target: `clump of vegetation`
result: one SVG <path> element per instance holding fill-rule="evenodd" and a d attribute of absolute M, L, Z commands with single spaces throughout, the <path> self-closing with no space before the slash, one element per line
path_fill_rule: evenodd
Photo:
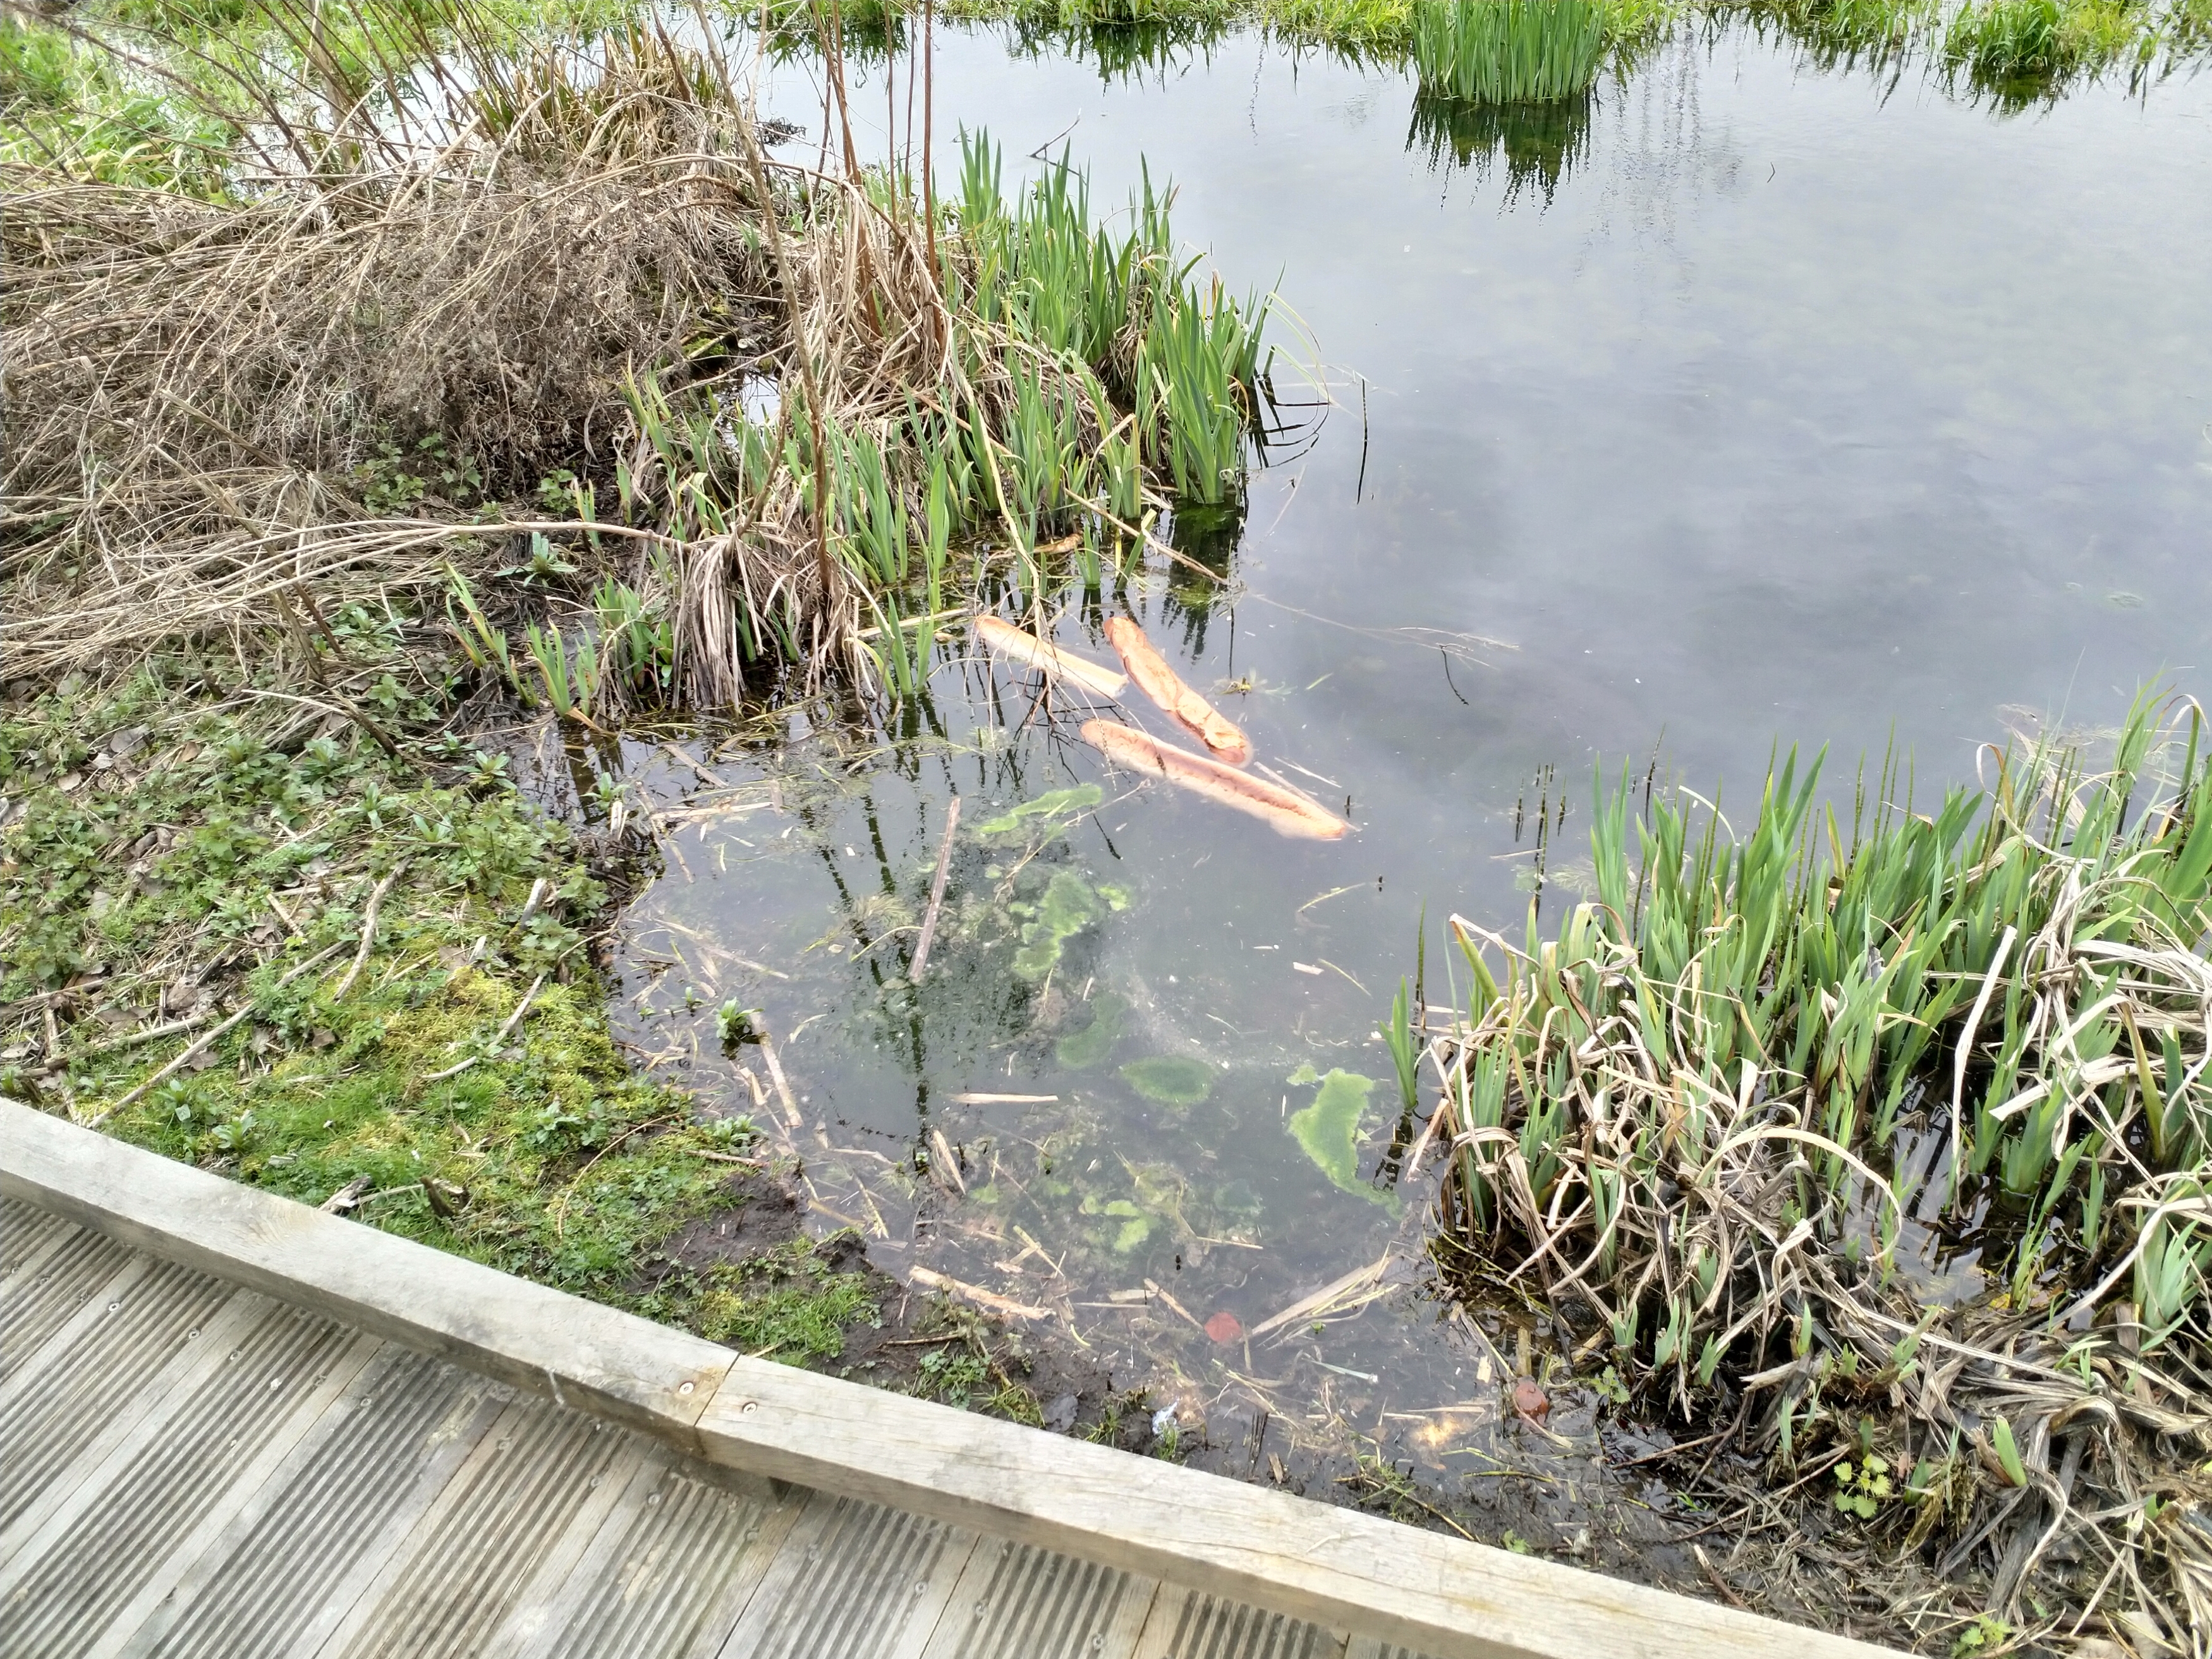
<path fill-rule="evenodd" d="M 1986 85 L 2033 79 L 2049 80 L 2070 72 L 2077 64 L 2081 45 L 2078 36 L 2065 28 L 2066 16 L 2057 0 L 1985 0 L 1984 3 L 1964 5 L 1944 26 L 1942 46 L 1945 58 Z"/>
<path fill-rule="evenodd" d="M 397 753 L 327 702 L 275 690 L 278 664 L 246 676 L 226 656 L 167 653 L 113 689 L 71 677 L 0 720 L 0 790 L 18 804 L 0 835 L 0 908 L 10 1091 L 161 1151 L 321 1204 L 341 1192 L 366 1219 L 569 1288 L 610 1295 L 635 1244 L 712 1199 L 718 1173 L 679 1152 L 685 1136 L 642 1138 L 641 1125 L 682 1131 L 689 1111 L 681 1097 L 629 1079 L 607 1033 L 581 932 L 606 896 L 566 830 L 522 801 L 497 758 L 459 744 L 416 742 L 451 688 L 416 669 L 386 616 L 343 608 L 330 618 L 345 657 L 325 666 Z"/>
<path fill-rule="evenodd" d="M 1943 85 L 2007 109 L 2048 100 L 2087 80 L 2117 73 L 2136 89 L 2198 58 L 2208 44 L 2204 0 L 1759 0 L 1742 9 L 1760 23 L 1773 22 L 1821 64 L 1865 64 L 1898 72 L 1914 57 L 1934 66 Z"/>
<path fill-rule="evenodd" d="M 788 1364 L 830 1362 L 843 1355 L 847 1330 L 857 1325 L 879 1326 L 881 1320 L 880 1289 L 864 1273 L 836 1270 L 823 1247 L 802 1237 L 738 1263 L 721 1263 L 697 1273 L 680 1272 L 665 1278 L 638 1304 L 640 1310 L 753 1356 L 774 1358 Z"/>
<path fill-rule="evenodd" d="M 1205 1062 L 1185 1056 L 1156 1055 L 1136 1060 L 1119 1068 L 1119 1076 L 1143 1097 L 1161 1105 L 1181 1108 L 1203 1103 L 1212 1090 L 1212 1071 Z"/>
<path fill-rule="evenodd" d="M 927 672 L 933 617 L 988 556 L 1042 581 L 1041 544 L 1073 528 L 1090 558 L 1173 501 L 1233 499 L 1263 427 L 1262 301 L 1200 283 L 1172 240 L 1166 193 L 1145 186 L 1121 235 L 1095 222 L 1082 180 L 1061 167 L 1008 201 L 989 143 L 974 137 L 951 203 L 902 168 L 822 177 L 773 160 L 721 60 L 640 25 L 580 49 L 528 49 L 463 8 L 433 29 L 363 11 L 347 25 L 388 49 L 341 64 L 317 44 L 335 15 L 277 3 L 266 28 L 212 69 L 198 36 L 73 33 L 67 58 L 159 64 L 164 105 L 212 124 L 191 167 L 118 178 L 84 121 L 31 131 L 56 98 L 96 95 L 87 70 L 64 86 L 42 24 L 10 25 L 15 56 L 41 70 L 50 97 L 9 103 L 6 346 L 13 379 L 7 478 L 21 556 L 8 629 L 16 672 L 57 672 L 112 653 L 254 619 L 294 583 L 354 598 L 452 584 L 459 628 L 520 695 L 586 721 L 656 698 L 719 707 L 783 665 L 914 690 Z M 592 603 L 516 641 L 485 622 L 468 591 L 524 550 L 532 566 L 599 583 Z"/>
<path fill-rule="evenodd" d="M 1413 11 L 1413 53 L 1422 90 L 1430 94 L 1480 103 L 1553 102 L 1586 92 L 1595 78 L 1606 44 L 1605 9 L 1595 0 L 1426 0 Z"/>
<path fill-rule="evenodd" d="M 1387 1206 L 1395 1206 L 1395 1197 L 1358 1180 L 1358 1140 L 1360 1124 L 1374 1085 L 1370 1079 L 1334 1068 L 1321 1079 L 1314 1100 L 1287 1120 L 1289 1131 L 1317 1168 L 1339 1188 Z"/>
<path fill-rule="evenodd" d="M 1890 769 L 1847 825 L 1815 808 L 1818 767 L 1780 766 L 1741 839 L 1686 803 L 1650 797 L 1632 875 L 1626 787 L 1603 801 L 1592 831 L 1596 890 L 1545 939 L 1531 921 L 1522 945 L 1455 919 L 1474 985 L 1468 1017 L 1437 1048 L 1454 1137 L 1449 1225 L 1474 1250 L 1514 1262 L 1617 1352 L 1629 1376 L 1793 1468 L 1838 1441 L 1863 1468 L 1863 1411 L 1889 1411 L 1907 1464 L 1978 1445 L 1990 1478 L 1981 1504 L 2006 1506 L 1958 1550 L 1996 1535 L 1995 1610 L 2008 1613 L 2041 1553 L 2007 1548 L 2012 1535 L 2073 1535 L 2130 1512 L 2173 1462 L 2212 1452 L 2212 1095 L 2206 1012 L 2212 1007 L 2212 769 L 2193 703 L 2170 723 L 2146 700 L 2125 723 L 2109 771 L 2086 776 L 2076 753 L 2051 745 L 1996 757 L 1993 787 L 1951 790 L 1932 812 L 1917 812 Z M 2168 1630 L 2203 1629 L 2212 1549 L 2191 1529 L 2124 1530 L 2139 1569 L 2125 1593 Z M 1936 1237 L 1971 1240 L 1986 1279 L 1979 1295 L 1929 1306 Z M 2084 1578 L 2051 1565 L 2043 1593 L 2092 1603 L 2102 1565 Z M 1887 1497 L 1851 1477 L 1851 1504 Z"/>

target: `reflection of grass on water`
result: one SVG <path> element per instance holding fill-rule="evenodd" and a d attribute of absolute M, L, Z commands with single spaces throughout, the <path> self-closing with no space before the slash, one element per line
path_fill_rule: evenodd
<path fill-rule="evenodd" d="M 1879 69 L 1899 65 L 1905 58 L 1925 15 L 1925 0 L 1783 0 L 1779 4 L 1758 6 L 1751 14 L 1756 27 L 1773 26 L 1784 37 L 1795 44 L 1815 66 L 1825 70 L 1856 67 Z"/>
<path fill-rule="evenodd" d="M 1037 59 L 1057 56 L 1091 63 L 1103 84 L 1140 82 L 1148 76 L 1168 77 L 1210 63 L 1213 50 L 1241 26 L 1234 18 L 1214 15 L 1210 9 L 1178 20 L 1119 21 L 1096 17 L 1064 24 L 1059 18 L 1025 15 L 1012 19 L 1010 50 L 1018 58 Z"/>
<path fill-rule="evenodd" d="M 1407 147 L 1425 150 L 1431 168 L 1471 167 L 1478 179 L 1486 179 L 1492 166 L 1502 161 L 1505 170 L 1505 197 L 1510 204 L 1525 187 L 1540 191 L 1547 206 L 1564 175 L 1587 155 L 1594 97 L 1587 91 L 1577 97 L 1542 103 L 1473 103 L 1455 99 L 1419 96 L 1414 101 Z"/>
<path fill-rule="evenodd" d="M 1753 0 L 1738 9 L 1759 24 L 1775 26 L 1821 65 L 1897 65 L 1916 53 L 1935 66 L 1944 85 L 1954 91 L 2009 109 L 2054 100 L 2085 78 L 2120 72 L 2134 87 L 2202 54 L 2212 43 L 2212 0 Z"/>
<path fill-rule="evenodd" d="M 2014 105 L 2057 95 L 2085 76 L 2124 70 L 2130 82 L 2160 74 L 2212 49 L 2212 0 L 1602 0 L 1604 52 L 1628 52 L 1682 19 L 1741 17 L 1778 30 L 1823 64 L 1894 64 L 1916 50 L 1959 91 Z M 1188 64 L 1237 27 L 1260 28 L 1295 46 L 1317 46 L 1363 63 L 1400 64 L 1416 55 L 1424 23 L 1455 9 L 1436 0 L 949 0 L 939 17 L 1012 22 L 1036 46 L 1048 43 L 1095 59 L 1103 77 L 1164 73 Z M 1504 11 L 1504 0 L 1463 9 Z"/>

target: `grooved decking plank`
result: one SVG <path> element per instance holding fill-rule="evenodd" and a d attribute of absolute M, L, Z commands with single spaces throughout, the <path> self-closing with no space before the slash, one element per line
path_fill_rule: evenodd
<path fill-rule="evenodd" d="M 580 1567 L 633 1488 L 646 1487 L 649 1495 L 668 1468 L 671 1453 L 643 1437 L 618 1431 L 613 1457 L 605 1468 L 586 1478 L 586 1490 L 560 1532 L 547 1547 L 499 1626 L 471 1651 L 471 1659 L 488 1659 L 519 1646 L 523 1635 L 535 1631 L 538 1610 L 552 1605 L 577 1579 Z"/>
<path fill-rule="evenodd" d="M 113 1278 L 0 1389 L 0 1420 L 6 1423 L 7 1455 L 0 1462 L 0 1541 L 8 1540 L 26 1517 L 84 1478 L 67 1473 L 88 1450 L 118 1437 L 151 1409 L 174 1379 L 173 1364 L 192 1351 L 225 1306 L 239 1294 L 235 1288 L 179 1267 L 140 1256 Z M 0 1542 L 0 1562 L 13 1555 L 12 1546 Z"/>
<path fill-rule="evenodd" d="M 1004 1540 L 985 1538 L 972 1553 L 922 1659 L 1130 1659 L 1160 1587 L 1152 1579 Z"/>
<path fill-rule="evenodd" d="M 354 1604 L 506 1402 L 507 1391 L 493 1382 L 384 1344 L 269 1477 L 181 1573 L 156 1610 L 120 1648 L 121 1659 L 264 1659 L 312 1655 Z"/>
<path fill-rule="evenodd" d="M 65 1236 L 79 1230 L 63 1218 L 39 1206 L 10 1198 L 0 1197 L 0 1302 L 6 1298 L 9 1285 L 19 1273 L 53 1249 Z"/>
<path fill-rule="evenodd" d="M 920 1659 L 977 1540 L 975 1533 L 908 1513 L 814 1492 L 720 1651 L 720 1659 L 810 1659 L 834 1654 L 840 1659 Z"/>
<path fill-rule="evenodd" d="M 810 1494 L 735 1489 L 693 1460 L 672 1457 L 656 1467 L 649 1463 L 624 1492 L 560 1595 L 519 1614 L 485 1659 L 714 1659 L 739 1613 L 762 1582 Z"/>
<path fill-rule="evenodd" d="M 27 1366 L 35 1354 L 134 1258 L 129 1249 L 99 1233 L 77 1230 L 57 1241 L 56 1247 L 15 1276 L 0 1295 L 0 1382 L 5 1382 Z"/>
<path fill-rule="evenodd" d="M 153 1375 L 120 1410 L 99 1425 L 91 1438 L 65 1462 L 58 1463 L 0 1533 L 0 1632 L 6 1629 L 6 1593 L 16 1576 L 18 1559 L 40 1545 L 41 1538 L 86 1506 L 98 1501 L 102 1482 L 118 1464 L 157 1436 L 222 1367 L 235 1345 L 281 1313 L 278 1305 L 249 1292 L 235 1291 L 190 1344 Z"/>
<path fill-rule="evenodd" d="M 142 1623 L 219 1528 L 254 1493 L 380 1345 L 372 1338 L 264 1302 L 265 1316 L 173 1398 L 174 1410 L 142 1421 L 0 1571 L 0 1650 L 13 1659 L 79 1659 L 125 1639 Z"/>
<path fill-rule="evenodd" d="M 1346 1659 L 1347 1637 L 1285 1614 L 1191 1590 L 1165 1589 L 1153 1603 L 1150 1618 L 1138 1642 L 1134 1659 Z"/>
<path fill-rule="evenodd" d="M 525 1589 L 581 1509 L 635 1442 L 616 1425 L 532 1399 L 516 1399 L 485 1431 L 321 1652 L 330 1659 L 473 1659 L 513 1613 Z"/>

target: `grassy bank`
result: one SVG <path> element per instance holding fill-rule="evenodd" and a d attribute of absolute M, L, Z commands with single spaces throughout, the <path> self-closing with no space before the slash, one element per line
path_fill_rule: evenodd
<path fill-rule="evenodd" d="M 336 612 L 321 689 L 296 691 L 296 668 L 272 650 L 250 672 L 226 652 L 166 652 L 118 684 L 98 688 L 80 676 L 0 710 L 0 787 L 10 805 L 0 836 L 9 1091 L 147 1146 L 319 1205 L 331 1200 L 375 1224 L 603 1301 L 625 1299 L 645 1244 L 714 1205 L 728 1171 L 697 1154 L 744 1139 L 729 1126 L 695 1123 L 681 1094 L 633 1079 L 608 1035 L 588 930 L 601 920 L 608 894 L 574 836 L 520 799 L 496 750 L 425 738 L 453 688 L 423 674 L 387 617 L 350 607 Z"/>
<path fill-rule="evenodd" d="M 1463 1272 L 1525 1279 L 1636 1385 L 1795 1481 L 1814 1481 L 1883 1548 L 1941 1558 L 1944 1576 L 1978 1574 L 1990 1614 L 2016 1627 L 2103 1618 L 2118 1637 L 2185 1645 L 2204 1623 L 2212 1555 L 2200 1519 L 2212 1486 L 2212 1091 L 2206 1012 L 2212 1006 L 2212 769 L 2198 709 L 2142 702 L 2099 773 L 2056 745 L 1986 757 L 1995 781 L 1920 809 L 1895 771 L 1863 782 L 1849 821 L 1816 805 L 1818 767 L 1780 766 L 1739 831 L 1692 796 L 1645 793 L 1632 863 L 1630 787 L 1601 791 L 1592 835 L 1594 889 L 1558 925 L 1515 942 L 1455 918 L 1473 994 L 1431 1055 L 1443 1092 L 1435 1127 L 1451 1151 L 1448 1224 Z"/>

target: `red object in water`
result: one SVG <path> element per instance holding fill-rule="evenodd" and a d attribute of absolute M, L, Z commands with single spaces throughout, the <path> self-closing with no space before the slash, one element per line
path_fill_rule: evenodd
<path fill-rule="evenodd" d="M 1548 1413 L 1549 1401 L 1543 1389 L 1530 1378 L 1522 1376 L 1515 1382 L 1511 1396 L 1514 1409 L 1522 1416 L 1532 1421 L 1540 1421 Z"/>
<path fill-rule="evenodd" d="M 1226 1346 L 1237 1341 L 1243 1334 L 1240 1322 L 1231 1312 L 1223 1310 L 1213 1314 L 1206 1322 L 1204 1329 L 1210 1340 L 1217 1345 Z"/>

